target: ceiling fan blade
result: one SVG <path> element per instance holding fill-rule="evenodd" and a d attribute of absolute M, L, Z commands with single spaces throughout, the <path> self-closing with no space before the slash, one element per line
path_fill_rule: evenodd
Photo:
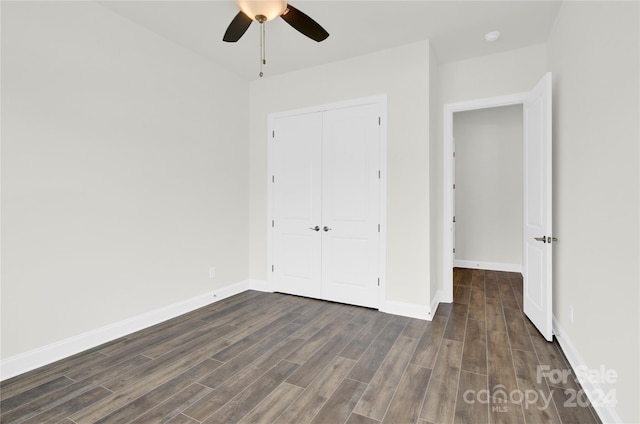
<path fill-rule="evenodd" d="M 318 42 L 325 40 L 330 35 L 327 31 L 315 21 L 311 18 L 288 3 L 287 8 L 281 16 L 285 21 L 295 29 L 310 38 Z"/>
<path fill-rule="evenodd" d="M 241 11 L 234 17 L 234 18 L 228 27 L 223 37 L 223 41 L 228 42 L 237 42 L 243 35 L 251 24 L 253 20 Z"/>

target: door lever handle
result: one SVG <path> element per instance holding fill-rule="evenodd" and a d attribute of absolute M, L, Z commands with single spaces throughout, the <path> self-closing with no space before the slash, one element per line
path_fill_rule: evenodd
<path fill-rule="evenodd" d="M 316 225 L 315 227 L 309 227 L 309 229 L 315 231 L 319 231 L 320 229 L 320 227 Z"/>
<path fill-rule="evenodd" d="M 331 230 L 333 230 L 327 226 L 324 226 L 323 229 L 326 233 L 327 232 Z"/>
<path fill-rule="evenodd" d="M 540 241 L 544 243 L 552 243 L 553 240 L 554 242 L 558 240 L 556 237 L 549 237 L 543 236 L 541 237 L 534 237 L 535 240 Z"/>

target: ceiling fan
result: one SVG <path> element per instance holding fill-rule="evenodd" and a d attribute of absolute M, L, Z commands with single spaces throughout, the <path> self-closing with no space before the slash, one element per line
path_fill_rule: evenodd
<path fill-rule="evenodd" d="M 240 10 L 230 23 L 223 37 L 223 41 L 228 42 L 237 42 L 244 34 L 254 20 L 261 24 L 261 66 L 260 77 L 263 76 L 262 69 L 262 65 L 267 63 L 264 57 L 264 23 L 280 17 L 295 29 L 304 35 L 318 42 L 325 40 L 330 35 L 323 27 L 307 15 L 286 2 L 285 0 L 235 0 Z"/>

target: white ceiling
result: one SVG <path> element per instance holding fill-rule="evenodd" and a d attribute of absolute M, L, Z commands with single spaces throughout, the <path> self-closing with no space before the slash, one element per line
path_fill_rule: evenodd
<path fill-rule="evenodd" d="M 266 24 L 266 51 L 267 65 L 264 70 L 266 76 L 274 75 L 344 59 L 427 39 L 432 42 L 439 64 L 546 42 L 560 4 L 560 0 L 519 1 L 515 0 L 491 1 L 477 0 L 471 1 L 389 0 L 385 1 L 295 0 L 291 3 L 322 25 L 331 34 L 328 39 L 320 43 L 308 39 L 279 18 Z M 248 80 L 258 79 L 259 66 L 259 24 L 254 22 L 238 43 L 224 43 L 222 37 L 228 25 L 238 10 L 234 0 L 214 0 L 130 1 L 100 1 L 101 5 L 126 18 L 213 61 Z M 496 43 L 486 43 L 484 33 L 494 30 L 501 31 L 502 37 Z"/>

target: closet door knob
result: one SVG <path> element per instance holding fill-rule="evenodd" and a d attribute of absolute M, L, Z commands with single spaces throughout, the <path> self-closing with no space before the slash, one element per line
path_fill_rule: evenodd
<path fill-rule="evenodd" d="M 327 232 L 331 230 L 333 230 L 327 226 L 324 226 L 323 229 L 326 233 Z"/>
<path fill-rule="evenodd" d="M 311 227 L 308 229 L 315 231 L 319 231 L 320 229 L 320 227 L 316 225 L 315 227 Z"/>

